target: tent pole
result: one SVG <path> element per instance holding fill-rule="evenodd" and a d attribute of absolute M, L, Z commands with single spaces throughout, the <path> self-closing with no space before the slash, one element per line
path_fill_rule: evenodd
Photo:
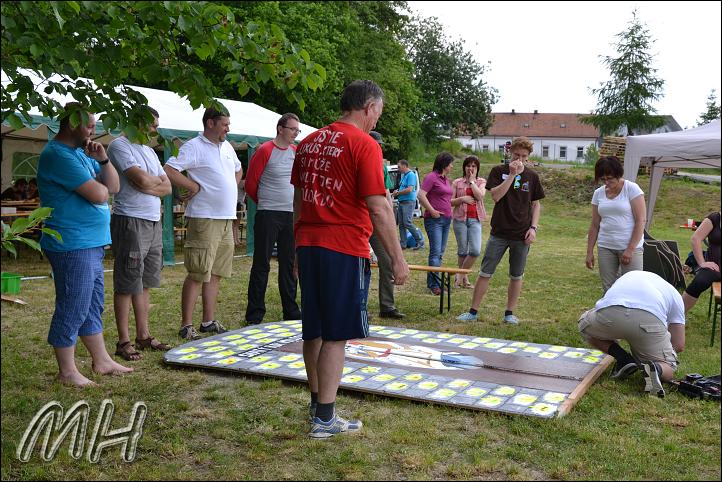
<path fill-rule="evenodd" d="M 256 204 L 250 197 L 246 196 L 246 209 L 247 213 L 246 226 L 246 255 L 252 256 L 254 252 L 254 228 L 255 222 Z M 250 169 L 250 163 L 256 149 L 255 147 L 248 146 L 247 152 L 248 160 L 248 169 Z"/>
<path fill-rule="evenodd" d="M 163 264 L 166 266 L 171 266 L 175 264 L 174 240 L 174 235 L 173 226 L 174 222 L 173 211 L 173 192 L 163 198 L 162 232 L 163 244 Z M 164 149 L 164 160 L 163 164 L 165 164 L 171 156 L 171 151 L 167 145 Z"/>

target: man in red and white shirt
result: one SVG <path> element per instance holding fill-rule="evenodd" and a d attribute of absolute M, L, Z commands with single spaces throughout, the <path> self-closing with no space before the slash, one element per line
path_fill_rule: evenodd
<path fill-rule="evenodd" d="M 261 145 L 250 160 L 245 185 L 246 194 L 257 204 L 254 225 L 254 254 L 248 289 L 248 302 L 245 317 L 247 324 L 257 324 L 262 322 L 266 311 L 265 296 L 270 268 L 270 260 L 275 243 L 277 244 L 278 262 L 278 285 L 282 304 L 284 320 L 296 320 L 301 318 L 301 312 L 296 301 L 297 283 L 293 273 L 294 255 L 295 249 L 293 227 L 293 199 L 294 189 L 290 181 L 296 147 L 292 142 L 300 132 L 298 115 L 286 112 L 277 123 L 277 134 L 274 139 Z"/>
<path fill-rule="evenodd" d="M 382 154 L 379 145 L 368 134 L 375 126 L 383 110 L 383 91 L 373 81 L 353 81 L 345 88 L 341 98 L 342 118 L 305 138 L 298 146 L 291 179 L 295 187 L 294 200 L 295 238 L 302 306 L 304 360 L 311 393 L 311 438 L 326 438 L 342 432 L 360 430 L 362 423 L 357 420 L 346 420 L 335 414 L 335 400 L 344 364 L 346 340 L 368 337 L 367 297 L 370 278 L 369 237 L 374 229 L 390 257 L 395 284 L 404 284 L 410 270 L 403 257 L 396 233 L 393 211 L 387 201 L 382 171 Z"/>

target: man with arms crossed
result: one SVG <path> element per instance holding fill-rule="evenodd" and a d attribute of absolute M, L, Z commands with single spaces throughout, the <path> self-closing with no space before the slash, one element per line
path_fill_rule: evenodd
<path fill-rule="evenodd" d="M 45 227 L 56 231 L 62 236 L 62 241 L 43 233 L 40 243 L 51 265 L 55 287 L 55 306 L 47 341 L 53 346 L 59 369 L 58 378 L 62 383 L 81 387 L 95 384 L 78 371 L 74 358 L 77 340 L 79 336 L 91 355 L 93 372 L 101 374 L 121 374 L 134 371 L 115 362 L 108 353 L 104 344 L 102 315 L 104 308 L 104 274 L 103 269 L 104 247 L 110 243 L 110 211 L 107 203 L 109 194 L 119 192 L 118 174 L 109 160 L 102 144 L 89 140 L 95 133 L 95 116 L 76 102 L 65 105 L 65 115 L 61 118 L 59 132 L 45 147 L 39 158 L 37 176 L 41 205 L 53 209 L 52 216 L 45 221 Z M 71 125 L 72 115 L 76 115 L 79 121 L 76 126 Z"/>
<path fill-rule="evenodd" d="M 148 321 L 150 304 L 149 288 L 159 288 L 162 265 L 162 227 L 160 219 L 160 198 L 171 193 L 172 187 L 154 150 L 146 145 L 131 143 L 127 137 L 120 136 L 109 144 L 107 154 L 119 174 L 120 190 L 114 198 L 111 225 L 112 246 L 114 257 L 114 309 L 119 338 L 115 354 L 128 362 L 143 358 L 135 348 L 165 351 L 171 347 L 150 336 Z M 135 315 L 136 329 L 135 345 L 131 344 L 129 332 L 129 319 L 131 304 Z M 146 107 L 154 118 L 148 128 L 149 135 L 157 132 L 159 114 L 154 108 Z"/>

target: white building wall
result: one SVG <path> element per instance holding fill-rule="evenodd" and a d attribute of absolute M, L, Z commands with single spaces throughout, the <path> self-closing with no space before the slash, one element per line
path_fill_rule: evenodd
<path fill-rule="evenodd" d="M 577 151 L 579 147 L 583 148 L 584 154 L 591 143 L 598 147 L 597 138 L 558 138 L 536 137 L 528 137 L 534 144 L 532 155 L 551 160 L 563 160 L 573 162 L 583 162 L 583 155 L 579 160 L 577 157 Z M 495 136 L 489 136 L 473 139 L 469 136 L 463 136 L 454 138 L 465 147 L 482 153 L 487 145 L 490 152 L 499 152 L 500 147 L 503 147 L 507 141 L 512 141 L 513 137 Z M 562 158 L 560 154 L 563 147 L 566 147 L 566 156 Z M 543 155 L 545 145 L 548 149 L 548 156 Z"/>

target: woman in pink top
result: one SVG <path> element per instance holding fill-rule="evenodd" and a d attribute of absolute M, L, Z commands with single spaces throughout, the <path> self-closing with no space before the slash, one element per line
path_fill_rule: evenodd
<path fill-rule="evenodd" d="M 447 152 L 440 152 L 434 162 L 433 171 L 425 177 L 418 192 L 418 200 L 425 210 L 424 215 L 424 224 L 429 240 L 429 249 L 428 266 L 440 266 L 447 242 L 452 213 L 451 206 L 451 198 L 453 193 L 450 182 L 447 176 L 453 167 L 454 156 Z M 436 274 L 429 272 L 427 276 L 427 286 L 434 295 L 439 295 L 441 291 L 440 281 Z"/>
<path fill-rule="evenodd" d="M 479 159 L 474 155 L 466 157 L 463 163 L 463 177 L 454 180 L 452 184 L 453 194 L 451 201 L 453 209 L 453 227 L 457 242 L 458 268 L 470 269 L 479 255 L 482 244 L 482 223 L 486 216 L 483 200 L 486 190 L 486 180 L 477 176 L 479 171 L 480 165 Z M 455 277 L 455 283 L 457 287 L 471 288 L 468 275 L 457 275 Z"/>

